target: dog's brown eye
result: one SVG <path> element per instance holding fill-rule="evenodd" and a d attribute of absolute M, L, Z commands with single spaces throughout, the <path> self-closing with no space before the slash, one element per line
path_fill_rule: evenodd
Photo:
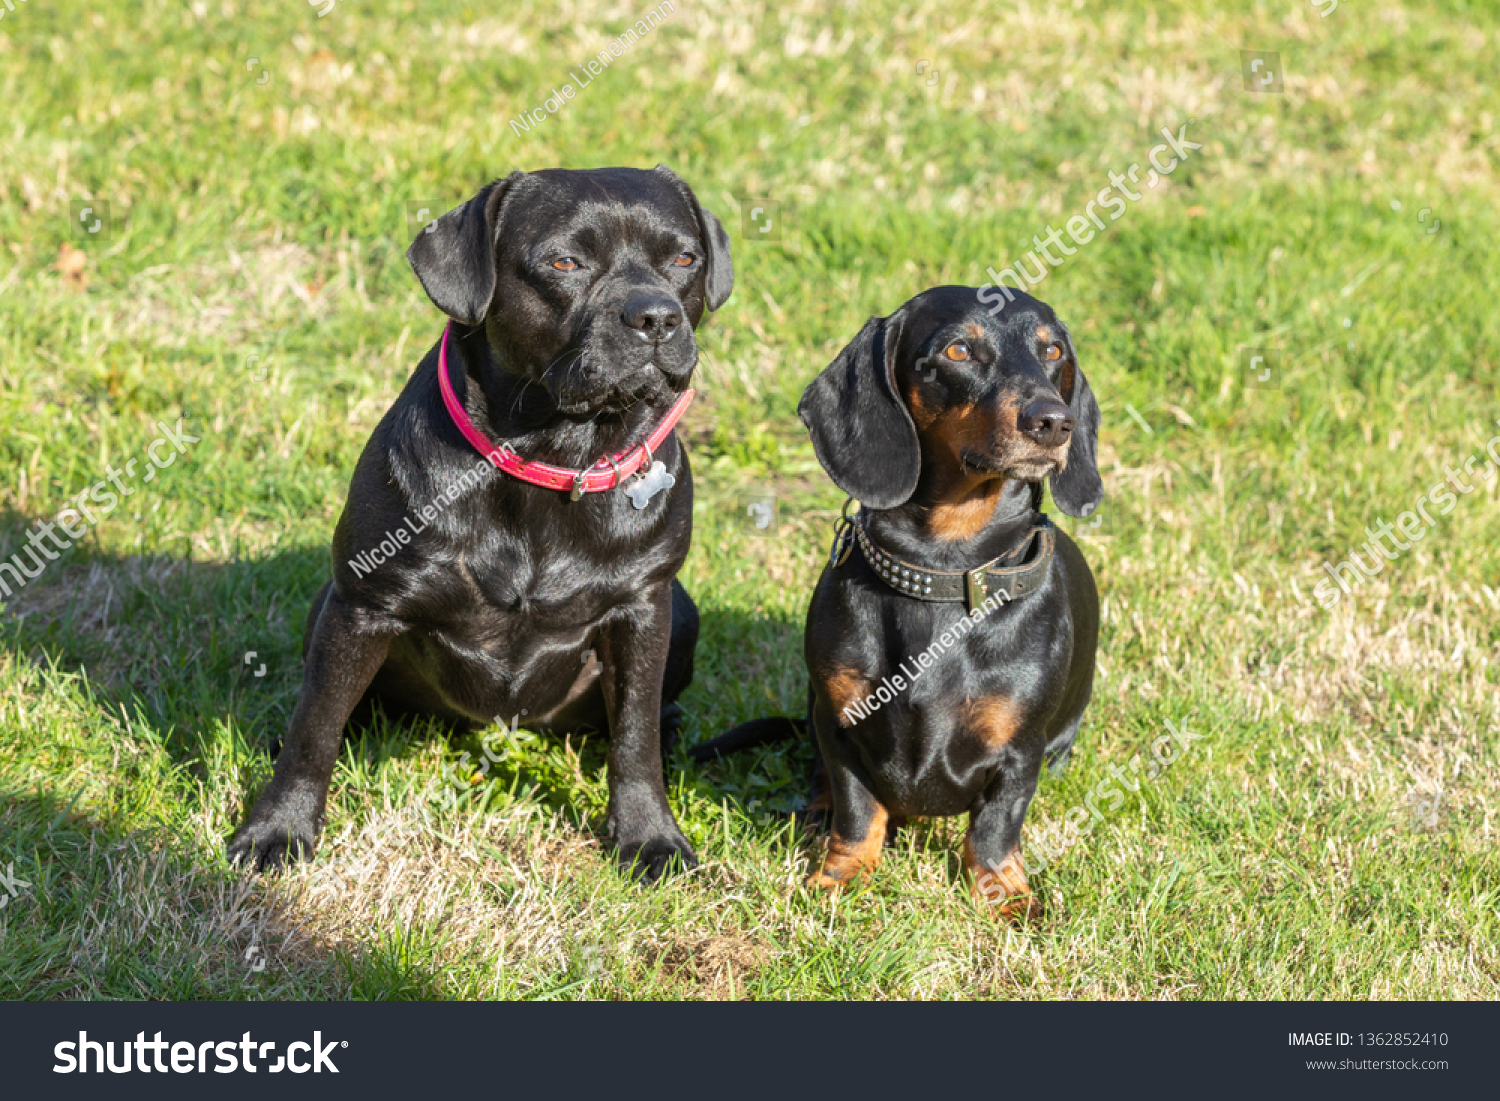
<path fill-rule="evenodd" d="M 961 342 L 955 342 L 947 347 L 944 351 L 944 355 L 951 360 L 955 362 L 964 362 L 968 360 L 971 354 L 967 345 Z"/>
<path fill-rule="evenodd" d="M 1060 346 L 1053 344 L 1046 347 L 1044 355 L 1046 360 L 1051 361 L 1055 361 L 1061 358 L 1062 352 Z"/>
<path fill-rule="evenodd" d="M 687 267 L 692 265 L 696 259 L 694 255 L 688 252 L 683 252 L 676 257 L 675 264 L 680 267 Z"/>
<path fill-rule="evenodd" d="M 552 262 L 552 266 L 557 270 L 562 271 L 571 271 L 577 269 L 579 265 L 576 260 L 570 257 L 563 257 Z"/>

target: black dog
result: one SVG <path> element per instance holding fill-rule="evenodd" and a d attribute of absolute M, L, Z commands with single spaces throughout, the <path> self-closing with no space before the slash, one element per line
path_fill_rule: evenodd
<path fill-rule="evenodd" d="M 1099 412 L 1066 329 L 1047 305 L 1020 292 L 991 314 L 972 288 L 940 287 L 917 296 L 888 318 L 872 320 L 806 390 L 799 410 L 824 470 L 862 509 L 841 531 L 810 603 L 804 646 L 811 682 L 810 715 L 832 804 L 832 840 L 813 885 L 834 889 L 876 866 L 888 833 L 910 816 L 970 814 L 964 858 L 978 893 L 1006 917 L 1040 915 L 1019 855 L 1021 827 L 1045 758 L 1061 764 L 1071 747 L 1091 692 L 1098 631 L 1098 601 L 1092 574 L 1075 544 L 1040 514 L 1041 480 L 1050 475 L 1054 500 L 1068 515 L 1087 516 L 1103 498 L 1095 457 Z M 788 720 L 759 720 L 693 750 L 698 759 L 787 733 Z"/>
<path fill-rule="evenodd" d="M 304 681 L 273 778 L 228 848 L 231 858 L 263 869 L 313 852 L 345 723 L 360 702 L 377 698 L 396 712 L 428 714 L 465 727 L 519 715 L 533 728 L 608 730 L 608 829 L 622 863 L 653 881 L 675 860 L 690 868 L 697 860 L 668 807 L 662 774 L 663 744 L 676 736 L 676 699 L 691 681 L 698 624 L 696 608 L 675 577 L 690 547 L 693 493 L 687 459 L 671 428 L 698 359 L 693 327 L 727 300 L 733 284 L 729 240 L 720 223 L 670 169 L 516 172 L 423 229 L 407 254 L 425 290 L 452 322 L 374 432 L 356 468 L 333 545 L 333 578 L 317 596 L 307 624 Z M 554 490 L 490 467 L 511 464 L 563 481 Z M 454 404 L 445 406 L 439 361 L 445 360 Z"/>

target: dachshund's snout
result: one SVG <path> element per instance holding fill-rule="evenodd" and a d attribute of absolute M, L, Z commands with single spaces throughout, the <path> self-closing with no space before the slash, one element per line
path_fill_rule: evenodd
<path fill-rule="evenodd" d="M 1052 399 L 1042 399 L 1033 402 L 1027 406 L 1020 417 L 1018 426 L 1021 431 L 1043 448 L 1056 448 L 1069 442 L 1075 422 L 1068 408 L 1059 401 Z"/>

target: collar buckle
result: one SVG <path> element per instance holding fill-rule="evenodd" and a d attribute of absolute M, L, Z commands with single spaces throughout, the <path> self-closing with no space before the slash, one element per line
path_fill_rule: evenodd
<path fill-rule="evenodd" d="M 985 566 L 965 572 L 965 591 L 967 608 L 971 612 L 980 607 L 989 596 L 987 576 Z"/>

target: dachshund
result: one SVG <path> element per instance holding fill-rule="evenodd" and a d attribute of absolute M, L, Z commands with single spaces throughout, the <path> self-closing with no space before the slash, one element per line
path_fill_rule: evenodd
<path fill-rule="evenodd" d="M 798 407 L 820 464 L 860 510 L 842 523 L 808 609 L 804 652 L 810 680 L 808 717 L 818 749 L 812 808 L 832 810 L 831 841 L 810 885 L 834 890 L 876 867 L 887 839 L 910 816 L 970 815 L 963 856 L 976 893 L 999 917 L 1033 921 L 1042 915 L 1021 860 L 1021 829 L 1044 761 L 1063 767 L 1091 695 L 1099 626 L 1098 596 L 1091 572 L 1077 545 L 1040 512 L 1044 479 L 1059 510 L 1075 518 L 1092 514 L 1104 496 L 1096 458 L 1099 411 L 1067 329 L 1046 304 L 1024 293 L 944 286 L 921 293 L 888 317 L 872 319 L 807 388 Z M 745 724 L 692 751 L 697 760 L 786 737 L 799 724 L 783 717 Z"/>

